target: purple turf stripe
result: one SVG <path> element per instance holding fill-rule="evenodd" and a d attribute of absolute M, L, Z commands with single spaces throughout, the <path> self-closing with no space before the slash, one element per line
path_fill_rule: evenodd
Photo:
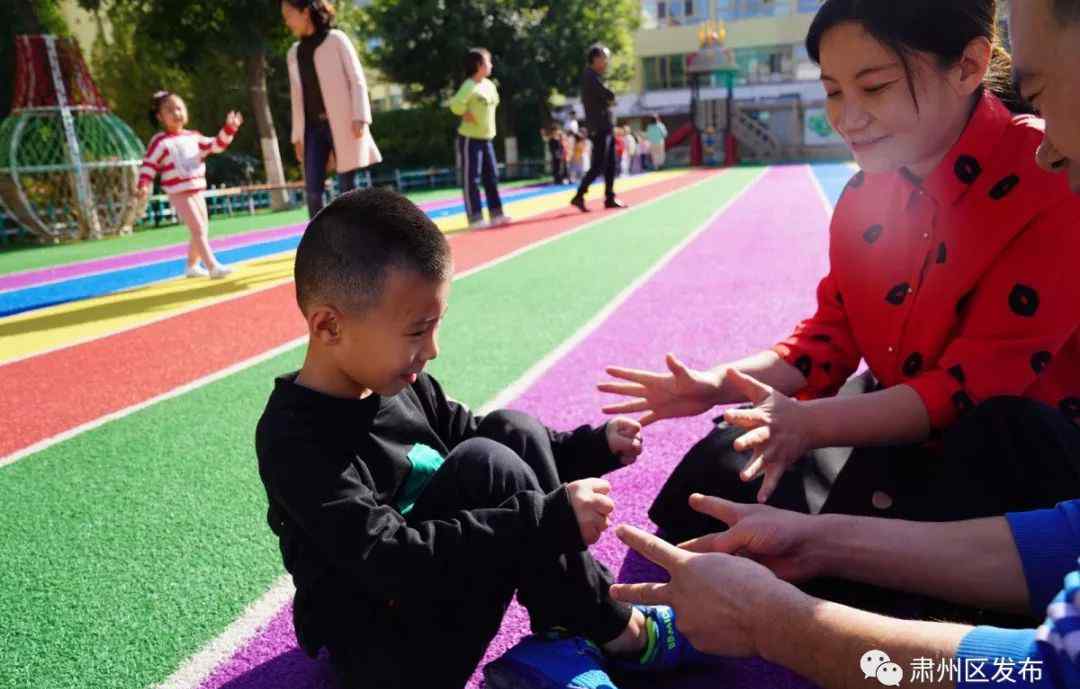
<path fill-rule="evenodd" d="M 69 279 L 91 274 L 121 269 L 178 258 L 186 256 L 188 244 L 182 243 L 100 259 L 91 260 L 8 274 L 0 276 L 0 291 L 14 290 L 50 282 Z M 299 234 L 303 231 L 305 223 L 238 234 L 211 240 L 211 246 L 216 251 L 272 241 Z M 453 197 L 447 199 L 420 204 L 420 208 L 426 212 L 435 211 L 461 204 L 461 198 Z M 512 200 L 516 197 L 536 190 L 540 186 L 529 186 L 515 189 L 502 197 L 506 200 Z"/>
<path fill-rule="evenodd" d="M 510 405 L 534 414 L 553 427 L 567 428 L 604 419 L 598 410 L 607 399 L 594 389 L 605 366 L 613 364 L 652 369 L 660 368 L 666 351 L 674 351 L 692 366 L 704 367 L 769 347 L 815 309 L 815 285 L 827 269 L 827 214 L 805 166 L 773 168 L 722 216 L 639 289 L 599 327 Z M 269 689 L 280 685 L 300 689 L 328 689 L 333 686 L 325 659 L 311 660 L 296 649 L 288 606 L 268 627 L 212 674 L 199 689 Z M 709 417 L 661 423 L 646 430 L 646 453 L 634 466 L 610 475 L 618 522 L 647 525 L 646 508 L 680 457 L 710 428 Z M 790 673 L 759 661 L 731 661 L 705 672 L 669 680 L 653 677 L 645 685 L 659 689 L 748 689 L 761 686 L 808 689 L 810 685 Z M 528 630 L 527 616 L 515 603 L 486 655 L 485 663 L 507 650 Z M 618 571 L 627 549 L 609 532 L 592 550 L 597 559 Z M 624 574 L 631 580 L 656 573 L 646 565 L 628 558 Z M 468 689 L 481 687 L 479 670 Z"/>

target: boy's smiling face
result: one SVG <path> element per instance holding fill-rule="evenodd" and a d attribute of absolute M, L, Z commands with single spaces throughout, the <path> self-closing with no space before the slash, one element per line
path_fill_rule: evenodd
<path fill-rule="evenodd" d="M 315 329 L 320 342 L 354 395 L 358 396 L 370 391 L 383 396 L 394 396 L 415 381 L 428 362 L 438 356 L 438 331 L 447 308 L 450 286 L 450 280 L 432 281 L 410 270 L 390 269 L 379 303 L 359 313 L 353 314 L 334 309 L 334 316 L 322 320 L 315 318 Z"/>

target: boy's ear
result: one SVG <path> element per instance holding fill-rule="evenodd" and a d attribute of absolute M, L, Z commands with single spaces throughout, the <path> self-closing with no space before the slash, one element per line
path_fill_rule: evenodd
<path fill-rule="evenodd" d="M 342 318 L 340 312 L 332 306 L 326 305 L 319 305 L 311 310 L 307 317 L 310 335 L 324 345 L 333 345 L 341 340 Z"/>

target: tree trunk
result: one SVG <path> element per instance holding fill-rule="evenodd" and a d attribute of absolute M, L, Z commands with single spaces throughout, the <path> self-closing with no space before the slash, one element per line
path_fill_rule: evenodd
<path fill-rule="evenodd" d="M 259 136 L 267 182 L 278 189 L 271 192 L 272 209 L 277 210 L 284 209 L 288 204 L 288 192 L 284 189 L 285 181 L 282 161 L 267 92 L 266 71 L 266 55 L 262 50 L 245 58 L 247 86 Z"/>

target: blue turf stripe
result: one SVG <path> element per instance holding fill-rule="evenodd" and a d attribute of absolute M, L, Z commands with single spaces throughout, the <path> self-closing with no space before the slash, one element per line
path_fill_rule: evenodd
<path fill-rule="evenodd" d="M 835 207 L 846 184 L 856 172 L 848 163 L 826 163 L 812 165 L 813 171 L 831 204 Z"/>
<path fill-rule="evenodd" d="M 79 277 L 44 285 L 33 286 L 0 294 L 0 318 L 27 311 L 105 295 L 119 291 L 179 277 L 183 272 L 186 261 L 184 257 L 150 264 L 121 269 L 104 273 Z M 300 235 L 292 237 L 215 252 L 222 262 L 231 263 L 259 258 L 272 254 L 295 249 L 299 242 Z M 516 202 L 567 191 L 565 186 L 546 185 L 539 188 L 521 192 L 511 192 L 503 196 L 504 202 L 511 201 Z M 428 216 L 435 220 L 464 213 L 464 202 L 429 212 Z"/>

